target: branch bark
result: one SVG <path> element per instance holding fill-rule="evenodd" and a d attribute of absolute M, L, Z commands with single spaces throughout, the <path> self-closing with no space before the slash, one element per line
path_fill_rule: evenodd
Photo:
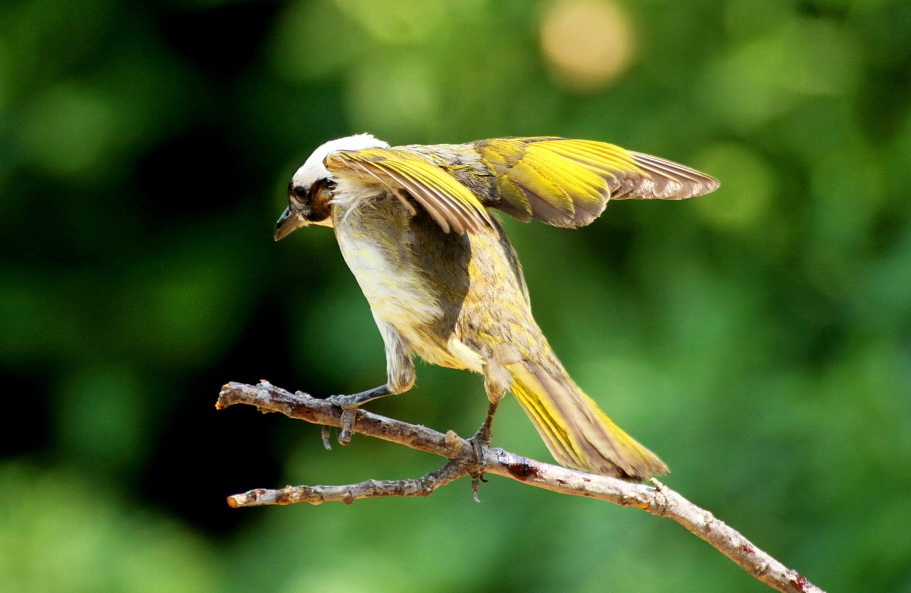
<path fill-rule="evenodd" d="M 758 579 L 779 591 L 791 593 L 822 593 L 822 590 L 757 547 L 740 533 L 673 490 L 653 479 L 653 485 L 634 483 L 615 478 L 591 474 L 529 459 L 501 449 L 471 442 L 450 431 L 444 434 L 428 428 L 357 410 L 354 427 L 356 432 L 446 457 L 449 461 L 440 469 L 417 479 L 388 481 L 370 480 L 356 484 L 337 486 L 288 486 L 282 489 L 257 489 L 228 497 L 228 505 L 238 507 L 307 502 L 314 504 L 331 501 L 352 502 L 356 499 L 381 496 L 427 496 L 437 488 L 462 477 L 472 476 L 476 483 L 482 474 L 500 475 L 551 491 L 594 498 L 625 506 L 635 506 L 652 514 L 672 519 L 711 545 Z M 220 410 L 235 404 L 253 405 L 263 412 L 278 412 L 292 418 L 326 426 L 341 426 L 341 409 L 325 401 L 300 392 L 292 393 L 261 380 L 258 386 L 232 382 L 222 387 L 216 406 Z"/>

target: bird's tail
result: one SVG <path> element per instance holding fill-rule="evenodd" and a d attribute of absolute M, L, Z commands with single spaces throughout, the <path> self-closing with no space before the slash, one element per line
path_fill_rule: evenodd
<path fill-rule="evenodd" d="M 511 390 L 534 424 L 555 459 L 564 465 L 600 474 L 641 480 L 669 471 L 664 463 L 620 428 L 578 387 L 561 367 L 548 370 L 527 360 L 507 365 L 513 380 Z"/>

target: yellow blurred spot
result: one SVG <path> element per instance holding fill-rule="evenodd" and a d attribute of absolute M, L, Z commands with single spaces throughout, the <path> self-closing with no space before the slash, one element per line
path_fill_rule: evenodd
<path fill-rule="evenodd" d="M 549 7 L 542 18 L 540 32 L 542 52 L 558 79 L 570 87 L 582 91 L 597 90 L 607 85 L 629 67 L 633 53 L 633 35 L 629 21 L 622 9 L 611 0 L 559 0 Z"/>

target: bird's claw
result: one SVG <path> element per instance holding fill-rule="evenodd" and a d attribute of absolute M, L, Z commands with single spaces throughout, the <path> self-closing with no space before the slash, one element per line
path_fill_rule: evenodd
<path fill-rule="evenodd" d="M 469 441 L 471 443 L 475 459 L 476 469 L 471 476 L 471 485 L 473 497 L 476 502 L 480 502 L 479 493 L 481 484 L 488 481 L 485 477 L 484 472 L 491 434 L 490 426 L 486 422 Z"/>
<path fill-rule="evenodd" d="M 352 408 L 343 408 L 340 418 L 341 425 L 341 429 L 338 435 L 337 439 L 340 444 L 344 446 L 348 445 L 352 439 L 354 425 L 357 412 L 357 407 Z"/>
<path fill-rule="evenodd" d="M 337 437 L 337 441 L 344 446 L 348 445 L 352 438 L 357 411 L 361 402 L 358 399 L 358 393 L 353 395 L 334 395 L 326 398 L 327 402 L 337 407 L 341 408 L 340 421 L 340 430 Z M 323 442 L 325 448 L 330 450 L 328 428 L 324 427 L 322 434 Z"/>

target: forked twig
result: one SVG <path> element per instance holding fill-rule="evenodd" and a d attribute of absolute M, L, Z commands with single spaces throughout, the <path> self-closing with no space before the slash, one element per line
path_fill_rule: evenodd
<path fill-rule="evenodd" d="M 757 547 L 734 529 L 656 480 L 650 485 L 577 471 L 523 457 L 501 449 L 478 444 L 462 438 L 450 431 L 445 434 L 425 427 L 358 410 L 354 424 L 356 432 L 437 454 L 450 459 L 443 467 L 420 478 L 388 481 L 372 480 L 344 486 L 288 486 L 279 490 L 257 489 L 228 497 L 229 506 L 235 507 L 308 502 L 314 504 L 331 501 L 352 502 L 359 498 L 386 496 L 427 496 L 437 488 L 462 477 L 472 476 L 476 481 L 482 473 L 500 475 L 555 492 L 591 497 L 626 506 L 635 506 L 655 515 L 671 518 L 717 549 L 761 581 L 780 591 L 792 593 L 821 593 L 822 590 Z M 231 382 L 222 387 L 216 407 L 222 409 L 235 404 L 253 405 L 263 412 L 279 412 L 289 417 L 327 426 L 340 426 L 341 409 L 325 401 L 300 392 L 292 393 L 263 381 L 256 385 Z"/>

